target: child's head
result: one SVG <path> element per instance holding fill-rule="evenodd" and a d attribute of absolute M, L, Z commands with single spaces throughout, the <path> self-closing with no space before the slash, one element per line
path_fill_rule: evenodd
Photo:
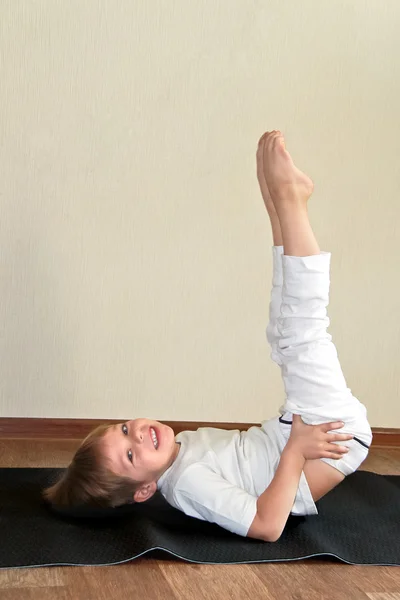
<path fill-rule="evenodd" d="M 59 481 L 44 492 L 45 499 L 57 506 L 77 506 L 82 505 L 117 506 L 131 502 L 142 502 L 149 499 L 157 490 L 157 481 L 174 461 L 179 451 L 179 446 L 175 441 L 174 431 L 167 425 L 146 419 L 138 419 L 115 425 L 102 425 L 89 434 L 78 449 L 71 463 Z"/>

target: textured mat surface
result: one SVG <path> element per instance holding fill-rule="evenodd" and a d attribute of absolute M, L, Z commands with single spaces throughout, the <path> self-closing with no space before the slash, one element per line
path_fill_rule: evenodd
<path fill-rule="evenodd" d="M 244 563 L 295 560 L 318 556 L 325 557 L 330 556 L 351 564 L 400 565 L 400 476 L 386 476 L 360 471 L 348 477 L 336 488 L 317 503 L 319 515 L 307 517 L 291 517 L 280 540 L 275 543 L 266 543 L 234 535 L 212 524 L 188 517 L 168 505 L 159 493 L 147 503 L 114 510 L 111 516 L 96 518 L 62 516 L 53 514 L 41 500 L 40 490 L 55 481 L 62 469 L 0 469 L 0 568 L 58 565 L 102 565 L 119 563 L 134 559 L 147 553 L 167 558 L 174 556 L 187 561 L 199 563 Z"/>

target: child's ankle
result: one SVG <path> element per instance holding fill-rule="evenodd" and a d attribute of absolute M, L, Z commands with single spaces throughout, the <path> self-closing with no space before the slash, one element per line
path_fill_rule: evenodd
<path fill-rule="evenodd" d="M 282 188 L 274 197 L 274 202 L 277 214 L 280 220 L 283 215 L 287 215 L 287 213 L 292 213 L 296 211 L 307 212 L 309 196 L 304 194 L 296 193 L 296 190 Z"/>

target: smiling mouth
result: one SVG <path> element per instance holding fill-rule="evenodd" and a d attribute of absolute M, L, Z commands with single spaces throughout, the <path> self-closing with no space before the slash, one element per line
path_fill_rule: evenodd
<path fill-rule="evenodd" d="M 157 436 L 155 431 L 151 426 L 150 428 L 150 433 L 155 449 L 158 449 L 159 444 Z"/>

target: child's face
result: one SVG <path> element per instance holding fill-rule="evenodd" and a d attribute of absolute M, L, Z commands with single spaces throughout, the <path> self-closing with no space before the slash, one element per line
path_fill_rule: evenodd
<path fill-rule="evenodd" d="M 136 481 L 145 484 L 151 484 L 151 496 L 156 488 L 156 482 L 166 470 L 174 461 L 179 451 L 179 445 L 175 441 L 175 435 L 172 428 L 159 422 L 146 419 L 136 419 L 112 426 L 105 433 L 103 439 L 103 452 L 110 462 L 112 471 L 116 474 L 131 478 Z M 141 499 L 135 497 L 136 501 Z"/>

